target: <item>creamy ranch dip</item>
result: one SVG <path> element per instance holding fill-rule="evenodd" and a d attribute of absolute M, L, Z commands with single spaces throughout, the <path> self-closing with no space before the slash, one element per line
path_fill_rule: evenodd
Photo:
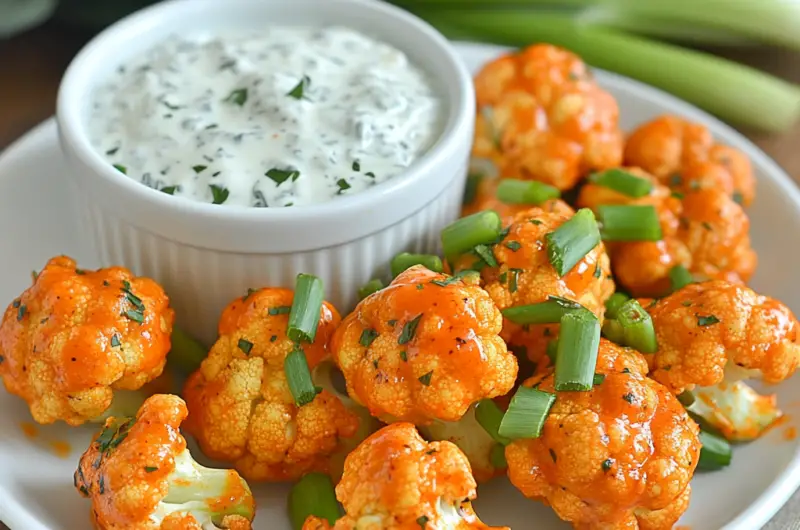
<path fill-rule="evenodd" d="M 443 104 L 427 75 L 411 63 L 401 51 L 347 28 L 275 27 L 251 36 L 203 36 L 195 38 L 172 37 L 118 70 L 94 91 L 89 126 L 92 143 L 116 168 L 138 182 L 170 194 L 208 203 L 261 207 L 284 207 L 320 203 L 358 192 L 394 177 L 422 155 L 436 140 L 443 127 Z"/>

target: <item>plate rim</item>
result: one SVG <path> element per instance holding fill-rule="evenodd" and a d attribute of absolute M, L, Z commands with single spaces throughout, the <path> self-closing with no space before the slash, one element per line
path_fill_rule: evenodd
<path fill-rule="evenodd" d="M 750 159 L 754 167 L 779 186 L 780 190 L 794 204 L 795 208 L 800 209 L 800 190 L 784 169 L 761 149 L 742 134 L 712 115 L 679 98 L 650 85 L 618 74 L 595 68 L 594 70 L 602 84 L 611 84 L 635 93 L 644 99 L 655 100 L 670 111 L 684 115 L 694 120 L 703 122 L 715 136 L 725 137 L 725 142 L 743 151 Z M 800 445 L 798 445 L 790 462 L 784 469 L 756 499 L 724 526 L 721 530 L 748 530 L 761 527 L 773 518 L 800 486 Z M 33 127 L 0 152 L 0 178 L 2 178 L 2 168 L 13 160 L 23 151 L 46 141 L 51 135 L 57 144 L 57 126 L 54 117 L 49 117 Z M 28 530 L 50 530 L 38 520 L 5 488 L 0 488 L 0 520 L 14 530 L 24 528 Z M 453 41 L 453 45 L 460 56 L 467 54 L 498 55 L 512 49 L 507 47 L 466 41 Z"/>

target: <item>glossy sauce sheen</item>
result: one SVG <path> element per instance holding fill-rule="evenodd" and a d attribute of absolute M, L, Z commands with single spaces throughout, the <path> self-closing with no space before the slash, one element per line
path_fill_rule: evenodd
<path fill-rule="evenodd" d="M 334 28 L 267 28 L 261 34 L 242 37 L 230 36 L 171 37 L 133 62 L 119 68 L 110 79 L 96 89 L 89 123 L 91 140 L 98 151 L 131 178 L 153 188 L 201 202 L 258 207 L 298 206 L 319 203 L 363 190 L 396 176 L 424 153 L 436 140 L 442 125 L 442 105 L 426 75 L 395 48 L 348 29 Z"/>

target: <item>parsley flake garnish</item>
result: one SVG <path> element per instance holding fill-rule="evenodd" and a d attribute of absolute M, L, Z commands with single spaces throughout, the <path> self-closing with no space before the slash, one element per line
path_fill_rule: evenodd
<path fill-rule="evenodd" d="M 174 195 L 175 191 L 179 190 L 179 186 L 166 186 L 158 190 L 164 193 L 170 195 Z"/>
<path fill-rule="evenodd" d="M 493 267 L 499 266 L 495 258 L 492 250 L 490 246 L 482 244 L 478 244 L 480 245 L 475 246 L 473 250 L 488 266 Z"/>
<path fill-rule="evenodd" d="M 113 164 L 113 167 L 123 174 L 127 174 L 127 167 L 119 164 Z"/>
<path fill-rule="evenodd" d="M 402 361 L 407 362 L 408 358 L 407 357 L 407 352 L 404 350 L 400 352 L 400 357 Z"/>
<path fill-rule="evenodd" d="M 595 269 L 593 274 L 594 276 L 594 278 L 601 278 L 602 274 L 602 271 L 600 267 L 599 263 L 596 263 Z"/>
<path fill-rule="evenodd" d="M 418 326 L 423 314 L 419 314 L 413 319 L 405 323 L 403 327 L 402 331 L 398 339 L 398 344 L 402 345 L 407 343 L 411 341 L 414 337 Z"/>
<path fill-rule="evenodd" d="M 193 169 L 195 173 L 200 173 L 206 169 L 207 169 L 207 166 L 205 165 L 196 165 L 191 168 Z"/>
<path fill-rule="evenodd" d="M 295 87 L 289 92 L 286 95 L 298 100 L 305 99 L 305 92 L 310 85 L 311 81 L 308 76 L 304 75 Z"/>
<path fill-rule="evenodd" d="M 291 306 L 279 306 L 277 307 L 269 308 L 268 313 L 268 314 L 273 316 L 278 315 L 289 314 L 291 311 Z"/>
<path fill-rule="evenodd" d="M 160 468 L 153 466 L 145 466 L 144 469 L 147 473 L 151 473 L 156 471 Z"/>
<path fill-rule="evenodd" d="M 122 315 L 138 323 L 142 324 L 144 320 L 144 316 L 142 312 L 137 310 L 127 310 L 122 313 Z"/>
<path fill-rule="evenodd" d="M 417 518 L 416 523 L 419 525 L 421 529 L 425 530 L 426 527 L 429 520 L 430 519 L 426 516 L 424 515 Z"/>
<path fill-rule="evenodd" d="M 611 459 L 607 459 L 602 462 L 601 466 L 603 471 L 606 472 L 610 470 L 613 464 L 613 462 Z"/>
<path fill-rule="evenodd" d="M 344 178 L 340 178 L 336 183 L 338 187 L 337 195 L 341 194 L 345 191 L 351 188 L 351 186 Z"/>
<path fill-rule="evenodd" d="M 253 347 L 253 343 L 245 339 L 241 338 L 240 338 L 237 345 L 239 349 L 247 355 L 249 355 Z"/>
<path fill-rule="evenodd" d="M 514 240 L 504 243 L 504 246 L 514 252 L 518 251 L 521 247 L 522 245 L 517 241 L 512 241 Z"/>
<path fill-rule="evenodd" d="M 431 371 L 418 378 L 419 382 L 423 385 L 425 386 L 429 386 L 430 384 L 433 373 L 433 371 Z"/>
<path fill-rule="evenodd" d="M 121 344 L 119 337 L 117 334 L 113 334 L 111 338 L 110 343 L 111 347 L 119 347 Z"/>
<path fill-rule="evenodd" d="M 357 159 L 353 161 L 352 166 L 353 171 L 360 172 L 361 168 L 359 160 L 358 161 Z"/>
<path fill-rule="evenodd" d="M 369 171 L 371 172 L 366 172 L 365 175 L 366 176 L 374 179 L 376 176 L 373 172 Z"/>
<path fill-rule="evenodd" d="M 711 315 L 705 316 L 696 315 L 697 317 L 697 325 L 703 327 L 713 325 L 719 323 L 720 321 L 715 315 Z"/>
<path fill-rule="evenodd" d="M 232 103 L 242 107 L 248 99 L 248 88 L 240 88 L 232 91 L 223 101 Z"/>
<path fill-rule="evenodd" d="M 283 170 L 276 168 L 272 168 L 265 173 L 265 175 L 276 183 L 276 185 L 279 185 L 286 181 L 290 179 L 294 182 L 299 178 L 300 172 L 296 170 Z"/>
<path fill-rule="evenodd" d="M 229 196 L 229 190 L 223 187 L 214 184 L 210 184 L 209 187 L 211 190 L 213 199 L 211 204 L 219 205 L 223 204 Z"/>
<path fill-rule="evenodd" d="M 21 321 L 24 317 L 26 313 L 26 305 L 23 304 L 18 307 L 17 316 L 17 321 Z"/>
<path fill-rule="evenodd" d="M 119 146 L 107 150 L 105 154 L 108 156 L 112 156 L 118 152 L 120 148 Z"/>
<path fill-rule="evenodd" d="M 635 401 L 635 396 L 631 393 L 627 393 L 622 396 L 622 397 L 624 400 L 630 404 L 633 404 Z"/>
<path fill-rule="evenodd" d="M 511 293 L 515 293 L 518 288 L 517 280 L 518 282 L 518 275 L 524 271 L 521 269 L 511 268 L 513 269 L 509 269 L 510 274 L 509 291 Z"/>
<path fill-rule="evenodd" d="M 360 344 L 365 347 L 369 347 L 379 335 L 379 334 L 376 330 L 369 328 L 363 330 L 360 339 Z"/>

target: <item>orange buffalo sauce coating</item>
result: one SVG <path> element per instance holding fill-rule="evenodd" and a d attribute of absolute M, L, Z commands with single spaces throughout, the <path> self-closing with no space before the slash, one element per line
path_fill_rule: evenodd
<path fill-rule="evenodd" d="M 0 374 L 8 391 L 27 400 L 34 419 L 40 423 L 51 423 L 59 419 L 75 426 L 98 416 L 108 408 L 116 389 L 136 390 L 161 374 L 169 347 L 174 315 L 164 290 L 153 280 L 136 277 L 125 268 L 115 267 L 93 271 L 80 270 L 73 259 L 62 256 L 50 260 L 31 286 L 7 307 L 0 328 Z"/>
<path fill-rule="evenodd" d="M 189 377 L 183 392 L 190 412 L 185 429 L 196 437 L 204 453 L 211 458 L 231 463 L 248 480 L 271 481 L 293 480 L 311 471 L 330 472 L 332 454 L 339 449 L 341 439 L 355 436 L 360 420 L 335 396 L 324 389 L 310 404 L 298 407 L 290 390 L 284 370 L 284 360 L 296 347 L 286 334 L 294 293 L 289 289 L 265 288 L 236 299 L 225 308 L 219 323 L 219 337 L 199 369 Z M 311 371 L 328 356 L 327 343 L 340 321 L 340 316 L 333 306 L 326 302 L 322 305 L 314 343 L 301 345 Z"/>
<path fill-rule="evenodd" d="M 789 426 L 783 431 L 782 436 L 784 440 L 789 441 L 793 441 L 797 439 L 797 428 L 793 426 Z"/>
<path fill-rule="evenodd" d="M 562 189 L 570 189 L 589 171 L 618 165 L 622 159 L 623 139 L 618 126 L 618 106 L 613 97 L 598 86 L 579 57 L 563 49 L 548 44 L 538 44 L 516 53 L 504 55 L 485 65 L 475 78 L 478 109 L 473 150 L 473 156 L 494 161 L 501 176 L 542 181 Z"/>
<path fill-rule="evenodd" d="M 626 164 L 640 167 L 656 176 L 663 184 L 684 192 L 704 188 L 716 189 L 746 206 L 752 203 L 755 193 L 755 181 L 749 159 L 737 149 L 715 143 L 709 130 L 703 126 L 675 116 L 665 115 L 643 124 L 632 133 L 627 140 L 624 156 Z"/>
<path fill-rule="evenodd" d="M 539 438 L 513 441 L 506 449 L 510 480 L 525 496 L 548 503 L 561 518 L 579 528 L 617 528 L 670 529 L 687 508 L 691 489 L 689 484 L 699 457 L 699 428 L 669 390 L 646 376 L 646 360 L 635 351 L 621 348 L 603 339 L 601 343 L 596 371 L 605 375 L 605 379 L 588 392 L 554 392 L 554 375 L 542 375 L 525 382 L 526 387 L 538 383 L 539 390 L 556 394 L 556 399 Z"/>
<path fill-rule="evenodd" d="M 452 278 L 416 265 L 402 273 L 386 288 L 371 295 L 361 302 L 336 331 L 331 343 L 332 355 L 345 376 L 349 395 L 367 407 L 373 416 L 390 420 L 427 424 L 434 420 L 456 421 L 462 417 L 470 405 L 484 398 L 491 398 L 507 393 L 512 387 L 517 374 L 517 363 L 500 337 L 502 318 L 490 297 L 478 286 L 476 277 Z"/>
<path fill-rule="evenodd" d="M 22 431 L 25 436 L 32 439 L 37 437 L 39 435 L 39 431 L 37 426 L 29 422 L 21 422 L 20 427 Z"/>
<path fill-rule="evenodd" d="M 597 212 L 599 206 L 609 204 L 652 206 L 658 214 L 662 235 L 660 241 L 609 242 L 608 247 L 616 279 L 625 290 L 635 296 L 661 296 L 670 292 L 670 270 L 676 266 L 683 266 L 699 279 L 723 279 L 738 283 L 745 283 L 753 273 L 757 263 L 757 257 L 750 244 L 749 221 L 744 210 L 722 191 L 712 188 L 689 190 L 684 193 L 673 193 L 653 176 L 637 168 L 626 168 L 623 170 L 653 183 L 651 193 L 643 197 L 634 198 L 597 184 L 588 183 L 580 190 L 577 206 L 590 208 Z"/>
<path fill-rule="evenodd" d="M 71 446 L 68 442 L 61 440 L 54 440 L 49 442 L 48 446 L 49 445 L 54 454 L 60 458 L 68 458 L 70 455 L 72 450 Z"/>

